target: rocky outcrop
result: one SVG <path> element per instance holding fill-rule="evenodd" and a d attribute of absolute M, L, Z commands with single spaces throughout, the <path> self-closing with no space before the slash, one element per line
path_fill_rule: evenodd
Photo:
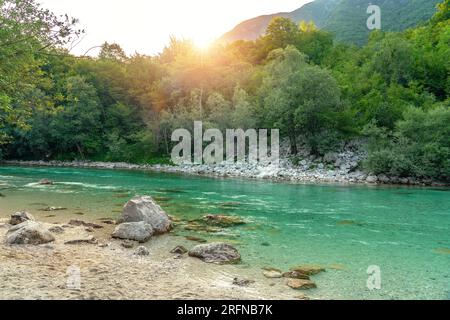
<path fill-rule="evenodd" d="M 28 221 L 35 221 L 35 219 L 30 213 L 23 211 L 21 212 L 17 212 L 12 214 L 10 218 L 10 222 L 9 223 L 14 226 L 22 223 Z"/>
<path fill-rule="evenodd" d="M 151 225 L 143 221 L 139 222 L 133 222 L 123 223 L 116 227 L 112 235 L 113 239 L 114 238 L 137 241 L 142 243 L 147 241 L 154 235 L 154 230 Z"/>
<path fill-rule="evenodd" d="M 34 221 L 29 220 L 14 226 L 9 229 L 6 236 L 6 243 L 12 245 L 37 245 L 44 244 L 55 241 L 54 236 L 46 229 L 40 224 Z"/>
<path fill-rule="evenodd" d="M 165 211 L 149 196 L 140 196 L 134 198 L 127 203 L 124 207 L 122 215 L 118 221 L 120 223 L 128 223 L 143 222 L 149 224 L 152 228 L 154 234 L 162 234 L 168 232 L 172 227 L 171 221 L 169 217 Z"/>
<path fill-rule="evenodd" d="M 198 258 L 207 263 L 228 264 L 236 263 L 240 261 L 241 257 L 237 249 L 230 245 L 225 243 L 213 243 L 207 244 L 198 245 L 189 251 L 189 256 Z"/>

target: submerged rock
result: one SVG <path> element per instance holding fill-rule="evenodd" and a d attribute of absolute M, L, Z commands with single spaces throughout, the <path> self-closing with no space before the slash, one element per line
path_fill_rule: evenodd
<path fill-rule="evenodd" d="M 299 266 L 289 269 L 292 271 L 294 271 L 304 275 L 311 276 L 327 271 L 325 269 L 319 266 L 312 266 L 306 265 L 304 266 Z"/>
<path fill-rule="evenodd" d="M 290 279 L 287 281 L 287 285 L 293 289 L 300 290 L 307 290 L 315 288 L 317 288 L 317 285 L 313 282 L 311 280 L 295 279 Z"/>
<path fill-rule="evenodd" d="M 206 243 L 207 241 L 207 240 L 200 238 L 192 236 L 186 236 L 185 238 L 190 241 L 201 243 Z"/>
<path fill-rule="evenodd" d="M 140 196 L 134 198 L 127 203 L 124 207 L 122 215 L 118 222 L 120 223 L 139 222 L 144 222 L 148 224 L 152 227 L 155 234 L 162 234 L 168 232 L 172 227 L 170 219 L 166 212 L 149 196 Z"/>
<path fill-rule="evenodd" d="M 142 243 L 147 241 L 154 235 L 154 231 L 151 225 L 145 222 L 141 221 L 141 222 L 124 223 L 116 227 L 112 235 L 113 238 L 115 238 L 138 241 Z"/>
<path fill-rule="evenodd" d="M 284 275 L 281 275 L 285 278 L 296 279 L 310 280 L 310 277 L 308 275 L 301 273 L 297 271 L 290 271 L 288 272 L 282 274 Z"/>
<path fill-rule="evenodd" d="M 225 243 L 212 243 L 210 244 L 205 244 L 196 246 L 189 251 L 189 256 L 198 258 L 207 263 L 216 263 L 221 264 L 236 263 L 240 261 L 241 257 L 237 249 L 230 245 Z"/>
<path fill-rule="evenodd" d="M 245 222 L 240 218 L 235 216 L 217 215 L 210 214 L 203 217 L 204 222 L 210 225 L 218 226 L 223 227 L 231 227 L 245 224 Z"/>
<path fill-rule="evenodd" d="M 26 221 L 35 221 L 35 219 L 30 213 L 23 211 L 21 212 L 17 212 L 11 215 L 9 223 L 14 226 L 22 223 Z"/>
<path fill-rule="evenodd" d="M 29 220 L 19 224 L 11 227 L 6 236 L 6 243 L 12 245 L 37 245 L 44 244 L 55 241 L 54 236 L 46 229 L 40 224 L 34 221 Z"/>

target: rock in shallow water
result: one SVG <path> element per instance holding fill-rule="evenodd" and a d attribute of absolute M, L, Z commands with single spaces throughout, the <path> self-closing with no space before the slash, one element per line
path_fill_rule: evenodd
<path fill-rule="evenodd" d="M 21 212 L 17 212 L 11 215 L 10 222 L 11 225 L 17 225 L 22 223 L 26 221 L 35 221 L 35 219 L 30 213 L 23 211 Z"/>
<path fill-rule="evenodd" d="M 116 227 L 112 235 L 113 238 L 117 238 L 121 239 L 138 241 L 142 243 L 147 241 L 154 235 L 154 231 L 151 225 L 145 222 L 141 221 L 141 222 L 124 223 Z"/>
<path fill-rule="evenodd" d="M 304 266 L 299 266 L 291 268 L 291 271 L 297 272 L 300 274 L 306 275 L 308 276 L 312 276 L 326 271 L 325 269 L 319 266 L 315 266 L 311 265 L 312 266 L 306 265 Z"/>
<path fill-rule="evenodd" d="M 13 226 L 8 232 L 6 236 L 6 243 L 13 245 L 38 245 L 47 243 L 52 242 L 55 240 L 54 236 L 46 229 L 38 223 L 30 220 L 17 225 Z"/>
<path fill-rule="evenodd" d="M 134 198 L 127 203 L 124 207 L 122 215 L 118 222 L 123 223 L 144 222 L 148 224 L 152 227 L 155 234 L 162 234 L 167 232 L 171 230 L 172 225 L 169 217 L 165 211 L 149 196 L 140 196 Z"/>
<path fill-rule="evenodd" d="M 313 282 L 309 280 L 299 279 L 290 279 L 287 281 L 287 285 L 293 289 L 300 290 L 307 290 L 315 288 L 317 288 L 316 284 Z"/>
<path fill-rule="evenodd" d="M 230 245 L 225 243 L 212 243 L 208 244 L 198 245 L 189 251 L 189 256 L 198 258 L 207 263 L 227 264 L 236 263 L 240 261 L 241 257 L 237 249 Z"/>

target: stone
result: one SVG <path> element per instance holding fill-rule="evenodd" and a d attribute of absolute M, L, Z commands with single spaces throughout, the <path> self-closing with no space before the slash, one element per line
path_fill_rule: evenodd
<path fill-rule="evenodd" d="M 317 275 L 318 274 L 326 271 L 325 269 L 319 266 L 310 266 L 306 265 L 304 266 L 299 266 L 292 268 L 291 267 L 291 271 L 295 271 L 301 274 L 303 274 L 309 276 Z"/>
<path fill-rule="evenodd" d="M 98 229 L 102 229 L 103 227 L 103 226 L 96 224 L 87 222 L 80 220 L 70 220 L 70 222 L 68 224 L 72 226 L 81 226 L 89 228 Z"/>
<path fill-rule="evenodd" d="M 112 235 L 113 238 L 117 238 L 121 239 L 138 241 L 142 243 L 147 241 L 154 235 L 154 231 L 151 225 L 143 221 L 139 222 L 124 223 L 117 226 Z"/>
<path fill-rule="evenodd" d="M 369 175 L 366 179 L 366 182 L 369 183 L 377 183 L 378 181 L 378 177 L 373 175 Z"/>
<path fill-rule="evenodd" d="M 40 224 L 34 221 L 29 220 L 14 226 L 9 229 L 6 236 L 6 243 L 12 245 L 37 245 L 49 243 L 55 241 L 54 236 L 46 229 Z"/>
<path fill-rule="evenodd" d="M 23 211 L 21 212 L 17 212 L 11 215 L 9 223 L 14 226 L 22 223 L 26 221 L 35 221 L 35 219 L 30 213 Z"/>
<path fill-rule="evenodd" d="M 67 210 L 67 208 L 61 207 L 47 207 L 39 210 L 40 211 L 50 212 L 57 211 L 63 211 Z"/>
<path fill-rule="evenodd" d="M 245 224 L 245 222 L 240 218 L 235 216 L 217 215 L 210 214 L 205 216 L 204 215 L 203 219 L 207 224 L 216 226 L 225 227 L 231 227 Z"/>
<path fill-rule="evenodd" d="M 98 244 L 98 240 L 94 237 L 90 237 L 82 239 L 78 239 L 70 240 L 65 242 L 66 245 L 72 245 L 89 244 Z"/>
<path fill-rule="evenodd" d="M 256 282 L 253 280 L 244 279 L 234 278 L 233 281 L 233 285 L 244 287 L 248 287 L 251 283 L 252 284 Z"/>
<path fill-rule="evenodd" d="M 149 251 L 146 247 L 142 246 L 139 246 L 136 251 L 135 254 L 135 255 L 140 256 L 147 256 L 151 253 Z"/>
<path fill-rule="evenodd" d="M 190 241 L 201 243 L 206 243 L 207 241 L 207 240 L 193 236 L 186 236 L 185 238 Z"/>
<path fill-rule="evenodd" d="M 288 271 L 290 272 L 286 272 L 281 275 L 285 278 L 295 279 L 310 280 L 310 277 L 308 275 L 301 273 L 297 271 Z"/>
<path fill-rule="evenodd" d="M 54 226 L 50 228 L 49 227 L 49 231 L 52 233 L 57 234 L 61 234 L 65 232 L 65 229 L 63 227 L 59 226 Z"/>
<path fill-rule="evenodd" d="M 197 245 L 189 251 L 189 256 L 198 258 L 207 263 L 227 264 L 236 263 L 240 261 L 241 257 L 237 249 L 230 245 L 225 243 L 212 243 L 208 244 Z"/>
<path fill-rule="evenodd" d="M 313 282 L 311 280 L 297 279 L 290 279 L 287 281 L 287 285 L 293 289 L 300 290 L 307 290 L 317 288 L 317 285 Z"/>
<path fill-rule="evenodd" d="M 187 253 L 188 251 L 185 247 L 181 246 L 178 246 L 176 247 L 169 252 L 173 254 L 178 254 L 182 255 Z"/>
<path fill-rule="evenodd" d="M 328 164 L 332 164 L 336 162 L 339 156 L 337 153 L 331 152 L 324 155 L 323 161 Z"/>
<path fill-rule="evenodd" d="M 129 249 L 134 248 L 134 247 L 136 243 L 135 241 L 127 240 L 126 240 L 121 243 L 121 246 L 127 249 Z"/>
<path fill-rule="evenodd" d="M 169 232 L 171 230 L 172 226 L 170 219 L 166 212 L 149 196 L 138 196 L 129 201 L 124 207 L 121 217 L 118 222 L 121 223 L 140 222 L 144 222 L 148 224 L 152 227 L 154 234 L 161 234 Z"/>
<path fill-rule="evenodd" d="M 281 271 L 275 270 L 265 270 L 267 271 L 263 271 L 263 275 L 267 278 L 272 279 L 278 278 L 282 278 L 283 275 Z"/>
<path fill-rule="evenodd" d="M 55 183 L 52 181 L 47 179 L 43 179 L 39 181 L 39 185 L 52 185 Z"/>

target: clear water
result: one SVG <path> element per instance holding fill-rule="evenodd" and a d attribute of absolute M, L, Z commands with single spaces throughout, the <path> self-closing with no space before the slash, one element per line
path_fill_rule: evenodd
<path fill-rule="evenodd" d="M 200 237 L 209 240 L 225 240 L 237 245 L 243 257 L 242 268 L 250 273 L 261 273 L 260 267 L 269 266 L 287 270 L 291 267 L 303 264 L 321 265 L 327 268 L 327 272 L 315 277 L 319 288 L 307 293 L 312 297 L 332 299 L 450 299 L 450 191 L 445 189 L 294 184 L 232 179 L 215 179 L 178 175 L 125 171 L 43 168 L 0 167 L 0 215 L 5 217 L 14 210 L 26 209 L 43 219 L 56 220 L 81 212 L 85 213 L 83 219 L 119 216 L 122 204 L 135 195 L 151 195 L 159 199 L 162 207 L 171 215 L 183 219 L 195 219 L 209 213 L 220 213 L 241 216 L 248 224 L 215 234 L 176 229 L 175 234 Z M 367 268 L 373 264 L 381 268 L 381 290 L 370 291 L 367 287 Z M 45 213 L 38 210 L 48 206 L 67 207 L 68 211 Z M 54 186 L 39 186 L 36 182 L 44 178 L 56 181 Z"/>

